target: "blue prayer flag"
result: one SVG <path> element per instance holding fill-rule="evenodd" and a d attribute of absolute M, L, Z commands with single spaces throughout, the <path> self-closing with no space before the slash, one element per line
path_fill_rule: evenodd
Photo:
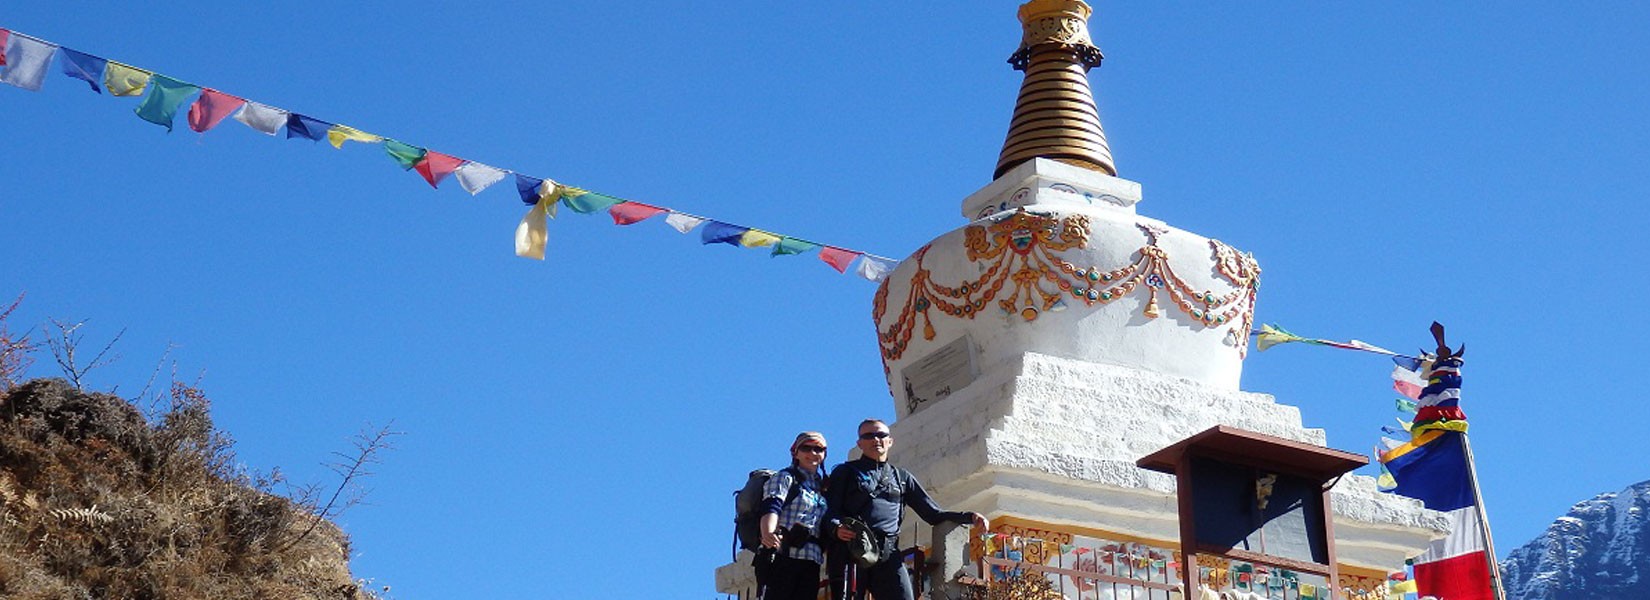
<path fill-rule="evenodd" d="M 516 186 L 521 199 L 523 203 L 530 206 L 538 203 L 540 196 L 540 189 L 544 180 L 539 178 L 523 175 L 518 173 L 515 174 Z"/>
<path fill-rule="evenodd" d="M 702 244 L 725 243 L 739 247 L 741 237 L 749 228 L 716 221 L 707 221 L 701 230 Z"/>
<path fill-rule="evenodd" d="M 288 115 L 286 139 L 301 137 L 314 141 L 324 140 L 333 124 L 293 112 Z"/>
<path fill-rule="evenodd" d="M 1395 364 L 1410 371 L 1419 371 L 1421 367 L 1421 360 L 1417 358 L 1405 356 L 1395 356 L 1391 357 Z"/>
<path fill-rule="evenodd" d="M 1445 512 L 1475 505 L 1462 433 L 1453 431 L 1439 431 L 1437 436 L 1420 445 L 1395 456 L 1389 454 L 1384 465 L 1396 480 L 1397 485 L 1393 493 L 1420 500 L 1429 509 Z"/>
<path fill-rule="evenodd" d="M 102 79 L 107 65 L 107 60 L 99 57 L 83 53 L 64 47 L 59 47 L 62 54 L 62 70 L 64 74 L 74 78 L 86 81 L 94 92 L 101 94 L 102 89 L 99 83 Z"/>
<path fill-rule="evenodd" d="M 582 214 L 587 214 L 606 210 L 625 201 L 594 192 L 586 192 L 576 195 L 564 195 L 563 202 L 568 208 Z"/>

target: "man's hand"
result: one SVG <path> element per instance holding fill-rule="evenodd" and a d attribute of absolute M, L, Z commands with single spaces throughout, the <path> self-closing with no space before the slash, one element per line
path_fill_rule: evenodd
<path fill-rule="evenodd" d="M 848 527 L 838 526 L 836 530 L 836 537 L 840 540 L 845 542 L 854 540 L 857 536 L 857 532 L 852 528 Z"/>
<path fill-rule="evenodd" d="M 775 531 L 762 531 L 760 542 L 762 546 L 771 549 L 778 549 L 781 543 L 782 533 Z"/>

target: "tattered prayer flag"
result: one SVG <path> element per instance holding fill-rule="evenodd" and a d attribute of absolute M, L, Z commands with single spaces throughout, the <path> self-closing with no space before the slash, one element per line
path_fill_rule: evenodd
<path fill-rule="evenodd" d="M 102 90 L 99 83 L 103 76 L 107 63 L 105 59 L 64 47 L 59 49 L 62 54 L 62 70 L 65 75 L 87 82 L 94 92 L 101 94 Z"/>
<path fill-rule="evenodd" d="M 1421 395 L 1423 389 L 1426 385 L 1426 381 L 1417 372 L 1407 369 L 1402 366 L 1397 366 L 1392 373 L 1394 389 L 1406 397 L 1412 399 L 1418 399 Z"/>
<path fill-rule="evenodd" d="M 9 35 L 4 45 L 5 66 L 0 67 L 0 81 L 26 90 L 37 91 L 41 88 L 52 57 L 58 47 L 51 44 L 42 42 L 20 35 Z"/>
<path fill-rule="evenodd" d="M 169 133 L 172 129 L 177 110 L 188 98 L 198 92 L 202 88 L 162 75 L 155 75 L 152 79 L 148 95 L 134 111 L 141 119 L 166 127 Z"/>
<path fill-rule="evenodd" d="M 754 229 L 750 229 L 742 235 L 739 241 L 739 245 L 749 248 L 758 247 L 765 247 L 775 245 L 780 241 L 781 237 L 771 233 Z"/>
<path fill-rule="evenodd" d="M 105 86 L 113 96 L 136 96 L 142 94 L 150 81 L 151 72 L 133 67 L 114 61 L 108 61 L 105 68 L 104 81 Z"/>
<path fill-rule="evenodd" d="M 465 162 L 463 159 L 432 151 L 426 151 L 424 158 L 414 167 L 421 174 L 432 187 L 438 187 L 440 182 Z"/>
<path fill-rule="evenodd" d="M 606 210 L 625 201 L 619 199 L 577 188 L 564 186 L 562 189 L 561 200 L 568 208 L 582 214 L 588 214 Z"/>
<path fill-rule="evenodd" d="M 887 278 L 898 263 L 869 255 L 863 255 L 857 268 L 857 273 L 865 279 L 875 282 L 880 282 Z"/>
<path fill-rule="evenodd" d="M 673 212 L 666 217 L 666 223 L 680 233 L 686 234 L 706 221 L 704 219 L 680 213 Z"/>
<path fill-rule="evenodd" d="M 276 135 L 285 124 L 288 118 L 289 113 L 284 110 L 253 102 L 248 101 L 234 117 L 238 121 L 257 131 L 270 135 Z"/>
<path fill-rule="evenodd" d="M 554 200 L 546 199 L 541 199 L 529 211 L 518 225 L 515 235 L 515 249 L 517 256 L 527 258 L 543 260 L 547 238 L 547 218 L 553 216 L 553 212 L 546 209 Z"/>
<path fill-rule="evenodd" d="M 308 139 L 312 141 L 319 141 L 326 138 L 326 133 L 333 124 L 297 113 L 288 114 L 286 139 L 301 138 Z"/>
<path fill-rule="evenodd" d="M 1412 414 L 1416 413 L 1418 409 L 1418 404 L 1412 400 L 1400 398 L 1395 400 L 1397 410 L 1401 412 Z"/>
<path fill-rule="evenodd" d="M 517 173 L 515 177 L 516 185 L 519 195 L 524 204 L 531 205 L 536 205 L 541 198 L 540 192 L 540 188 L 545 182 L 545 180 Z"/>
<path fill-rule="evenodd" d="M 774 247 L 771 256 L 793 255 L 802 253 L 819 247 L 819 245 L 814 243 L 786 236 L 781 239 Z"/>
<path fill-rule="evenodd" d="M 413 146 L 391 139 L 386 139 L 383 144 L 385 150 L 405 171 L 413 168 L 423 159 L 426 152 L 424 149 Z"/>
<path fill-rule="evenodd" d="M 608 210 L 616 225 L 630 225 L 647 219 L 653 216 L 666 212 L 665 209 L 632 201 L 628 201 L 611 206 Z"/>
<path fill-rule="evenodd" d="M 820 256 L 822 260 L 840 273 L 845 273 L 848 266 L 862 253 L 854 251 L 843 249 L 831 246 L 824 246 L 820 251 Z"/>
<path fill-rule="evenodd" d="M 708 221 L 701 231 L 702 244 L 724 243 L 732 245 L 738 245 L 740 238 L 749 228 L 716 221 Z"/>
<path fill-rule="evenodd" d="M 367 133 L 346 125 L 338 124 L 327 130 L 326 136 L 330 144 L 340 150 L 345 141 L 354 141 L 364 143 L 375 143 L 382 142 L 384 138 L 373 134 Z"/>
<path fill-rule="evenodd" d="M 503 170 L 472 161 L 460 166 L 455 172 L 455 176 L 464 190 L 474 195 L 503 179 L 507 173 Z"/>
<path fill-rule="evenodd" d="M 200 96 L 190 109 L 187 118 L 190 128 L 194 131 L 202 133 L 217 126 L 225 118 L 246 104 L 245 100 L 209 88 L 203 90 Z"/>

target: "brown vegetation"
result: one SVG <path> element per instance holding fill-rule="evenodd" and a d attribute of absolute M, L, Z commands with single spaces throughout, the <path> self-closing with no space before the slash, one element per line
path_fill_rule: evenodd
<path fill-rule="evenodd" d="M 358 598 L 372 595 L 359 587 L 348 572 L 349 541 L 333 523 L 318 518 L 313 505 L 304 506 L 271 491 L 279 477 L 252 476 L 236 467 L 229 438 L 212 426 L 207 397 L 189 386 L 174 383 L 166 409 L 147 416 L 127 401 L 114 395 L 84 392 L 62 379 L 42 379 L 11 386 L 4 376 L 16 376 L 0 358 L 0 597 L 21 599 L 72 598 Z M 0 345 L 8 341 L 0 318 Z"/>

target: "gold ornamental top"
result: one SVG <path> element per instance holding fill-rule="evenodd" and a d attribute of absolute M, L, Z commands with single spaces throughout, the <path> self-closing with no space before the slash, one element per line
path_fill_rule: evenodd
<path fill-rule="evenodd" d="M 1090 37 L 1087 21 L 1092 11 L 1083 0 L 1033 0 L 1020 6 L 1018 13 L 1023 29 L 1022 45 L 1009 60 L 1011 66 L 1026 73 L 994 176 L 998 177 L 1019 164 L 1038 157 L 1047 158 L 1115 176 L 1117 172 L 1097 111 L 1087 77 L 1088 70 L 1100 65 L 1103 56 Z"/>

